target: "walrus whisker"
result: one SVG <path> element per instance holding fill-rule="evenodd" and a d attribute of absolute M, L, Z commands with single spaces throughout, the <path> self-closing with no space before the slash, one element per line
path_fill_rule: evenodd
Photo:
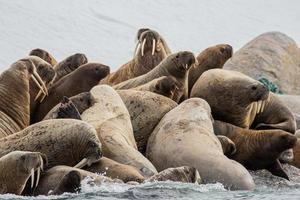
<path fill-rule="evenodd" d="M 85 158 L 83 159 L 79 162 L 79 163 L 74 166 L 74 168 L 79 168 L 80 169 L 87 165 L 88 164 L 88 160 L 89 159 Z"/>
<path fill-rule="evenodd" d="M 154 55 L 156 46 L 156 41 L 157 40 L 153 39 L 152 48 L 152 55 Z"/>
<path fill-rule="evenodd" d="M 34 184 L 34 168 L 32 168 L 31 171 L 31 188 L 33 188 Z"/>
<path fill-rule="evenodd" d="M 41 172 L 40 167 L 38 167 L 37 172 L 37 176 L 36 183 L 35 187 L 37 187 L 40 179 L 40 170 Z"/>
<path fill-rule="evenodd" d="M 146 41 L 146 37 L 143 41 L 142 46 L 142 56 L 144 56 L 144 48 Z"/>

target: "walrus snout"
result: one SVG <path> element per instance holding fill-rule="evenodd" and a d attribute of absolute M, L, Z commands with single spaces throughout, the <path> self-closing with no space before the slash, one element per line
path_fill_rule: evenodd
<path fill-rule="evenodd" d="M 188 51 L 184 51 L 174 54 L 175 59 L 174 57 L 173 60 L 176 65 L 179 69 L 184 71 L 188 71 L 191 66 L 196 63 L 196 59 L 193 53 Z"/>
<path fill-rule="evenodd" d="M 98 75 L 101 79 L 107 76 L 110 72 L 110 67 L 105 65 L 99 64 L 101 65 L 96 65 L 95 67 L 95 71 L 96 75 Z"/>
<path fill-rule="evenodd" d="M 251 85 L 250 86 L 250 90 L 253 95 L 253 99 L 251 100 L 256 101 L 264 100 L 268 99 L 269 95 L 269 89 L 264 85 L 260 83 L 255 83 Z"/>
<path fill-rule="evenodd" d="M 223 44 L 221 48 L 220 47 L 220 52 L 224 55 L 226 59 L 231 58 L 233 54 L 233 49 L 231 45 L 227 44 Z"/>

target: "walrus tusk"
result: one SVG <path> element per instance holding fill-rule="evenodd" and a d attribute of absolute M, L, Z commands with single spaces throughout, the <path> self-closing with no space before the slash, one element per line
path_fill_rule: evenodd
<path fill-rule="evenodd" d="M 146 37 L 143 41 L 142 46 L 142 56 L 144 56 L 144 48 L 146 41 Z"/>
<path fill-rule="evenodd" d="M 139 50 L 141 45 L 139 41 L 136 45 L 134 53 L 134 56 L 136 56 Z"/>
<path fill-rule="evenodd" d="M 40 167 L 38 167 L 37 172 L 37 176 L 36 183 L 35 187 L 37 187 L 39 182 L 40 176 Z"/>
<path fill-rule="evenodd" d="M 262 101 L 262 104 L 260 112 L 262 113 L 264 110 L 264 106 L 265 108 L 266 101 Z"/>
<path fill-rule="evenodd" d="M 89 159 L 85 158 L 81 160 L 78 164 L 73 167 L 75 168 L 79 168 L 80 169 L 87 165 L 88 164 L 88 160 Z"/>
<path fill-rule="evenodd" d="M 31 77 L 36 84 L 37 86 L 40 90 L 39 93 L 41 91 L 45 96 L 46 94 L 46 93 L 43 88 L 37 80 L 34 75 L 31 75 Z M 36 99 L 39 97 L 34 98 Z"/>
<path fill-rule="evenodd" d="M 31 188 L 33 188 L 34 184 L 34 168 L 32 168 L 31 171 Z"/>
<path fill-rule="evenodd" d="M 188 67 L 188 64 L 185 64 L 185 68 L 187 71 Z"/>
<path fill-rule="evenodd" d="M 156 46 L 156 41 L 157 40 L 153 39 L 152 48 L 152 55 L 154 55 Z"/>
<path fill-rule="evenodd" d="M 35 70 L 33 73 L 33 74 L 35 77 L 39 82 L 44 89 L 44 92 L 45 90 L 47 97 L 48 95 L 48 90 L 45 84 L 39 75 Z"/>
<path fill-rule="evenodd" d="M 40 157 L 40 163 L 41 161 L 40 166 L 40 167 L 43 172 L 43 166 L 44 168 L 43 164 L 44 166 L 43 161 L 43 160 L 41 156 Z"/>
<path fill-rule="evenodd" d="M 43 96 L 40 101 L 40 103 L 43 101 L 46 96 L 47 95 L 43 95 Z"/>

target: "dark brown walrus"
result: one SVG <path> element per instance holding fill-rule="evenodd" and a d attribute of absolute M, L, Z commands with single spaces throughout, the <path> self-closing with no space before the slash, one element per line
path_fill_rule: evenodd
<path fill-rule="evenodd" d="M 170 55 L 166 58 L 158 65 L 153 69 L 147 73 L 143 75 L 127 80 L 112 87 L 115 89 L 127 89 L 134 88 L 147 83 L 157 78 L 164 76 L 171 76 L 176 79 L 178 90 L 176 90 L 173 98 L 175 102 L 180 102 L 188 97 L 188 89 L 187 82 L 188 84 L 187 74 L 190 67 L 195 64 L 196 60 L 192 52 L 186 51 L 182 51 Z"/>
<path fill-rule="evenodd" d="M 45 50 L 39 48 L 35 48 L 37 49 L 32 49 L 34 50 L 30 51 L 29 56 L 35 56 L 39 57 L 50 64 L 51 66 L 55 66 L 57 63 L 56 59 L 48 52 Z"/>
<path fill-rule="evenodd" d="M 96 63 L 88 63 L 83 65 L 77 69 L 61 79 L 53 84 L 49 90 L 49 95 L 39 106 L 35 114 L 34 119 L 35 122 L 41 121 L 44 117 L 53 107 L 57 105 L 64 96 L 71 97 L 80 93 L 90 91 L 91 88 L 99 83 L 99 81 L 108 75 L 110 70 L 108 66 Z"/>
<path fill-rule="evenodd" d="M 79 53 L 76 53 L 66 58 L 62 61 L 58 63 L 54 66 L 55 71 L 57 75 L 54 81 L 55 82 L 62 78 L 63 77 L 77 69 L 80 66 L 87 63 L 88 61 L 87 57 L 83 54 Z"/>
<path fill-rule="evenodd" d="M 36 84 L 41 91 L 46 95 L 47 93 L 47 89 L 43 81 L 37 72 L 36 66 L 32 60 L 28 58 L 24 58 L 12 64 L 9 69 L 3 72 L 0 76 L 0 138 L 4 137 L 22 130 L 28 126 L 30 121 L 30 87 L 31 89 L 30 79 L 35 81 L 31 84 Z M 47 63 L 44 60 L 43 63 Z"/>
<path fill-rule="evenodd" d="M 289 180 L 288 175 L 284 171 L 278 159 L 281 154 L 285 151 L 291 148 L 296 144 L 297 138 L 293 135 L 287 132 L 278 129 L 268 130 L 253 130 L 245 129 L 235 126 L 231 124 L 215 120 L 213 125 L 214 127 L 214 133 L 217 135 L 224 135 L 233 141 L 236 147 L 236 153 L 228 157 L 233 159 L 244 165 L 248 169 L 253 170 L 266 169 L 272 173 L 272 174 Z"/>
<path fill-rule="evenodd" d="M 156 31 L 148 29 L 140 29 L 137 34 L 138 41 L 134 56 L 132 60 L 123 65 L 116 71 L 107 76 L 106 78 L 100 81 L 100 84 L 104 84 L 115 85 L 119 83 L 138 76 L 145 74 L 151 70 L 161 62 L 168 54 L 166 49 L 168 48 L 165 43 L 161 36 Z"/>
<path fill-rule="evenodd" d="M 189 95 L 190 93 L 192 88 L 195 83 L 202 73 L 210 69 L 217 68 L 222 68 L 225 62 L 232 56 L 233 52 L 232 46 L 231 46 L 227 44 L 219 44 L 214 46 L 213 46 L 206 49 L 201 52 L 196 58 L 198 62 L 197 65 L 195 65 L 189 69 L 188 78 L 188 85 Z"/>

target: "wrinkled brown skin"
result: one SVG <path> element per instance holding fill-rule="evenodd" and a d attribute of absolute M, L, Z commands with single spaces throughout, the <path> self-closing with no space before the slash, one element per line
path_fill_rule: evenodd
<path fill-rule="evenodd" d="M 22 194 L 28 180 L 30 182 L 31 169 L 33 168 L 36 169 L 41 166 L 40 158 L 42 158 L 46 165 L 46 158 L 43 154 L 36 152 L 14 151 L 0 158 L 0 194 L 4 194 L 8 193 L 13 194 L 20 195 Z"/>
<path fill-rule="evenodd" d="M 25 58 L 28 59 L 30 59 L 34 64 L 36 66 L 37 72 L 41 78 L 48 89 L 49 89 L 52 84 L 56 74 L 54 70 L 51 65 L 46 62 L 40 58 L 35 56 L 29 56 Z M 40 100 L 42 100 L 43 95 L 39 95 L 41 96 L 35 101 L 35 99 L 40 90 L 37 85 L 36 85 L 32 79 L 30 79 L 30 91 L 29 89 L 30 95 L 30 109 L 31 123 L 32 121 L 32 115 L 33 117 L 35 113 L 37 108 L 40 103 Z"/>
<path fill-rule="evenodd" d="M 197 80 L 202 74 L 204 72 L 210 69 L 217 68 L 222 68 L 225 62 L 232 56 L 233 52 L 232 46 L 231 46 L 227 44 L 220 44 L 213 46 L 206 49 L 199 54 L 196 58 L 198 62 L 198 63 L 189 69 L 188 78 L 188 85 L 189 95 L 191 91 L 191 90 L 193 86 Z"/>
<path fill-rule="evenodd" d="M 142 91 L 149 91 L 158 94 L 162 95 L 171 99 L 174 100 L 174 95 L 177 89 L 177 87 L 176 85 L 178 84 L 176 80 L 171 76 L 163 76 L 149 82 L 145 84 L 131 89 Z"/>
<path fill-rule="evenodd" d="M 0 76 L 0 133 L 0 138 L 4 137 L 22 130 L 28 126 L 29 126 L 30 118 L 30 80 L 31 79 L 30 75 L 35 71 L 36 71 L 36 67 L 32 61 L 28 58 L 24 58 L 12 64 L 9 69 L 3 72 Z"/>
<path fill-rule="evenodd" d="M 104 157 L 102 157 L 99 161 L 89 166 L 84 167 L 83 169 L 94 173 L 102 174 L 113 179 L 117 178 L 125 182 L 125 183 L 131 181 L 139 182 L 140 183 L 144 181 L 145 179 L 141 174 L 136 168 L 129 165 L 122 164 L 108 158 Z"/>
<path fill-rule="evenodd" d="M 198 171 L 195 167 L 183 166 L 184 167 L 169 168 L 162 171 L 157 174 L 146 180 L 146 182 L 161 181 L 172 181 L 179 182 L 190 183 L 201 184 L 202 181 Z"/>
<path fill-rule="evenodd" d="M 294 135 L 284 131 L 276 129 L 270 130 L 253 130 L 245 129 L 235 126 L 231 124 L 215 120 L 213 126 L 214 124 L 214 131 L 216 135 L 223 135 L 229 138 L 235 143 L 236 147 L 236 153 L 228 157 L 233 159 L 244 165 L 247 169 L 254 170 L 265 169 L 269 170 L 272 174 L 289 180 L 288 175 L 284 171 L 278 159 L 282 152 L 293 147 L 296 143 L 297 139 Z"/>
<path fill-rule="evenodd" d="M 137 54 L 130 61 L 123 65 L 116 71 L 110 74 L 104 79 L 100 81 L 100 84 L 116 85 L 117 84 L 132 78 L 145 74 L 151 70 L 155 67 L 168 55 L 170 55 L 166 53 L 166 46 L 165 48 L 163 40 L 161 37 L 156 31 L 150 30 L 140 29 L 137 34 L 138 42 L 141 45 L 144 39 L 146 39 L 144 50 L 144 55 L 142 55 L 142 49 L 141 47 L 137 50 Z M 153 39 L 155 39 L 156 45 L 154 55 L 152 55 L 152 51 Z"/>
<path fill-rule="evenodd" d="M 109 74 L 110 68 L 104 65 L 96 63 L 89 63 L 84 65 L 83 65 L 77 69 L 61 79 L 53 84 L 49 90 L 49 95 L 45 99 L 39 106 L 34 117 L 34 121 L 37 122 L 42 120 L 52 108 L 58 104 L 63 97 L 63 96 L 70 97 L 74 96 L 83 92 L 87 92 L 91 90 L 91 88 L 98 84 L 100 80 Z"/>
<path fill-rule="evenodd" d="M 153 69 L 147 73 L 138 77 L 127 80 L 112 87 L 115 89 L 127 89 L 134 88 L 147 83 L 153 80 L 162 76 L 171 76 L 177 80 L 177 86 L 178 88 L 175 93 L 173 98 L 176 102 L 180 102 L 188 97 L 188 86 L 187 88 L 188 81 L 187 76 L 188 70 L 196 61 L 193 53 L 186 51 L 182 51 L 170 55 L 166 58 L 158 65 Z M 187 65 L 187 68 L 184 67 Z"/>
<path fill-rule="evenodd" d="M 124 103 L 130 115 L 131 120 L 133 128 L 133 132 L 139 152 L 145 155 L 148 139 L 156 126 L 165 114 L 177 106 L 177 103 L 168 98 L 153 93 L 148 91 L 138 91 L 130 89 L 131 90 L 119 90 L 117 91 Z"/>
<path fill-rule="evenodd" d="M 232 140 L 227 137 L 223 135 L 217 135 L 217 137 L 219 140 L 222 146 L 223 151 L 224 155 L 227 155 L 225 156 L 229 157 L 235 153 L 236 153 L 236 148 L 235 144 Z"/>
<path fill-rule="evenodd" d="M 45 50 L 38 48 L 36 49 L 32 49 L 34 50 L 30 51 L 29 56 L 35 56 L 39 57 L 48 63 L 52 66 L 55 66 L 57 63 L 56 59 L 48 52 Z"/>
<path fill-rule="evenodd" d="M 51 120 L 48 120 L 32 125 L 21 131 L 1 139 L 0 140 L 0 157 L 10 152 L 17 150 L 25 151 L 40 152 L 46 155 L 48 159 L 48 168 L 58 165 L 63 165 L 74 166 L 80 162 L 83 158 L 87 158 L 93 161 L 99 160 L 102 154 L 100 142 L 96 135 L 96 132 L 94 128 L 88 124 L 82 121 L 71 119 L 55 119 Z"/>
<path fill-rule="evenodd" d="M 289 109 L 272 93 L 261 83 L 239 72 L 221 69 L 211 69 L 211 70 L 204 72 L 194 85 L 190 97 L 197 97 L 205 99 L 211 107 L 214 119 L 223 121 L 243 128 L 260 129 L 280 129 L 294 134 L 296 125 L 293 115 Z M 266 104 L 262 113 L 257 114 L 257 106 L 253 103 L 260 100 L 265 100 Z"/>
<path fill-rule="evenodd" d="M 293 149 L 294 157 L 293 161 L 288 164 L 290 164 L 298 168 L 300 168 L 300 139 L 298 136 L 297 141 L 297 142 Z"/>
<path fill-rule="evenodd" d="M 90 177 L 94 179 L 93 183 L 100 185 L 100 184 L 105 182 L 109 183 L 113 182 L 113 180 L 107 177 L 106 177 L 80 169 L 72 167 L 60 165 L 61 166 L 56 166 L 48 170 L 42 175 L 38 186 L 35 191 L 34 195 L 57 195 L 61 194 L 65 192 L 74 192 L 78 191 L 80 184 L 81 180 L 82 180 L 87 177 Z M 54 191 L 50 193 L 49 192 L 50 190 Z"/>
<path fill-rule="evenodd" d="M 57 75 L 54 81 L 55 83 L 63 77 L 74 71 L 79 67 L 89 62 L 88 61 L 87 57 L 83 54 L 79 53 L 76 53 L 66 58 L 62 61 L 58 63 L 54 66 L 55 71 Z"/>
<path fill-rule="evenodd" d="M 90 93 L 91 92 L 84 92 L 69 98 L 72 103 L 76 108 L 79 113 L 80 114 L 81 114 L 87 109 L 93 105 L 93 99 Z M 61 107 L 61 103 L 59 103 L 51 109 L 48 113 L 43 119 L 44 120 L 50 119 L 54 119 L 57 117 L 57 113 L 59 110 L 60 105 Z"/>

